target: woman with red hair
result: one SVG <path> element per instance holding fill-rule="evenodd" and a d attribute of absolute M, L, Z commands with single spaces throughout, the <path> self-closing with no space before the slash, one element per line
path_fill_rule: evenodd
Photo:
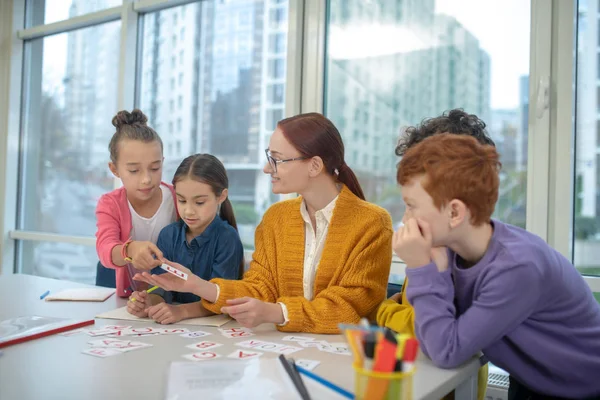
<path fill-rule="evenodd" d="M 253 327 L 263 323 L 274 323 L 279 330 L 289 332 L 338 333 L 339 323 L 356 323 L 363 317 L 369 316 L 385 298 L 392 254 L 391 241 L 393 232 L 390 215 L 383 209 L 365 201 L 361 187 L 355 175 L 344 159 L 344 147 L 340 133 L 330 120 L 317 112 L 295 116 L 280 121 L 270 139 L 263 172 L 271 176 L 273 192 L 279 194 L 299 193 L 299 197 L 274 204 L 268 209 L 255 233 L 255 249 L 250 267 L 241 280 L 214 279 L 207 281 L 195 276 L 178 264 L 171 265 L 189 274 L 190 278 L 184 281 L 170 274 L 154 275 L 144 272 L 135 278 L 169 290 L 194 293 L 202 298 L 202 306 L 215 313 L 227 313 L 244 326 Z"/>

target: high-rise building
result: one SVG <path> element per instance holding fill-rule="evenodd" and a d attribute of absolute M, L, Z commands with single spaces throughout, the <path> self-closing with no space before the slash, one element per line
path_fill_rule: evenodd
<path fill-rule="evenodd" d="M 64 114 L 71 145 L 79 160 L 77 164 L 89 170 L 94 170 L 108 161 L 108 142 L 114 130 L 110 122 L 112 117 L 116 113 L 117 99 L 117 83 L 119 56 L 119 38 L 120 30 L 118 24 L 108 23 L 69 32 L 67 42 L 67 59 L 66 72 L 63 80 L 65 88 L 65 105 Z M 70 17 L 98 10 L 97 6 L 85 0 L 73 0 L 70 10 Z"/>
<path fill-rule="evenodd" d="M 435 1 L 406 1 L 393 3 L 373 0 L 367 7 L 360 2 L 331 1 L 330 40 L 332 44 L 327 65 L 326 112 L 343 134 L 346 147 L 346 160 L 358 175 L 368 200 L 384 205 L 396 217 L 402 213 L 395 192 L 396 183 L 393 172 L 398 161 L 394 150 L 402 126 L 418 124 L 423 118 L 436 116 L 451 108 L 462 108 L 487 120 L 490 115 L 490 62 L 488 54 L 481 48 L 478 40 L 453 17 L 434 13 Z M 343 35 L 350 35 L 353 25 L 358 25 L 365 31 L 372 29 L 387 29 L 389 33 L 403 38 L 400 46 L 388 41 L 377 55 L 372 48 L 364 48 L 354 51 L 350 45 L 346 51 L 341 51 L 334 43 L 348 41 Z M 345 23 L 352 20 L 352 26 Z"/>
<path fill-rule="evenodd" d="M 259 216 L 273 200 L 268 177 L 261 172 L 265 162 L 264 150 L 277 122 L 284 117 L 285 89 L 285 64 L 287 52 L 287 2 L 276 2 L 261 0 L 238 0 L 234 2 L 209 1 L 194 3 L 145 15 L 143 25 L 143 66 L 141 106 L 148 112 L 150 120 L 161 136 L 165 145 L 165 179 L 169 180 L 180 161 L 187 155 L 205 151 L 216 156 L 226 165 L 230 182 L 229 197 L 235 204 L 250 207 Z"/>

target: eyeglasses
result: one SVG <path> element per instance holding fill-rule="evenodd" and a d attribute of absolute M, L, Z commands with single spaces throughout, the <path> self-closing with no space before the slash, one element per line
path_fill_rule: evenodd
<path fill-rule="evenodd" d="M 274 172 L 277 172 L 277 164 L 294 161 L 301 160 L 305 160 L 308 158 L 306 157 L 299 157 L 287 159 L 280 160 L 273 158 L 269 151 L 269 149 L 265 149 L 265 153 L 268 161 L 270 165 Z"/>

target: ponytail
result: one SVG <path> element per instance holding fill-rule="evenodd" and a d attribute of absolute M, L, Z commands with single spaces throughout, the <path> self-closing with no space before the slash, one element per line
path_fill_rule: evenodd
<path fill-rule="evenodd" d="M 361 186 L 356 176 L 350 167 L 344 162 L 340 168 L 336 170 L 338 178 L 338 181 L 344 184 L 358 197 L 363 200 L 366 200 Z"/>
<path fill-rule="evenodd" d="M 238 230 L 233 208 L 229 198 L 226 198 L 224 202 L 221 204 L 220 208 L 219 217 L 223 220 L 227 221 L 231 226 Z M 238 279 L 242 279 L 244 273 L 245 265 L 245 260 L 243 255 L 238 270 Z"/>
<path fill-rule="evenodd" d="M 233 208 L 229 198 L 226 198 L 224 202 L 221 204 L 220 208 L 220 212 L 219 214 L 220 218 L 226 221 L 233 227 L 237 230 L 237 225 L 235 217 Z"/>

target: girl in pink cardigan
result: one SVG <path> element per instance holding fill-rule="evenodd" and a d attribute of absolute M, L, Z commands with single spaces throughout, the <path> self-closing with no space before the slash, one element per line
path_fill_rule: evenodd
<path fill-rule="evenodd" d="M 140 110 L 136 109 L 130 113 L 122 110 L 111 120 L 116 130 L 109 144 L 110 158 L 109 167 L 112 173 L 122 181 L 123 187 L 101 196 L 96 209 L 97 226 L 96 247 L 101 264 L 116 271 L 116 290 L 119 297 L 129 297 L 133 291 L 146 289 L 131 279 L 137 269 L 148 270 L 155 266 L 161 265 L 162 252 L 157 248 L 156 244 L 160 231 L 178 218 L 173 187 L 162 182 L 163 144 L 158 134 L 147 123 L 147 118 Z"/>

